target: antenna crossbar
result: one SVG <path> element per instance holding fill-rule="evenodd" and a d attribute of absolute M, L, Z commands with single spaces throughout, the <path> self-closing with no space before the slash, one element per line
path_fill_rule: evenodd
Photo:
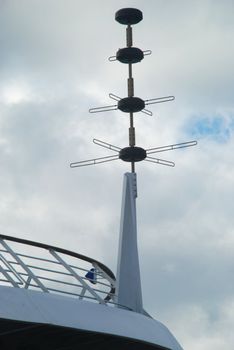
<path fill-rule="evenodd" d="M 152 112 L 144 108 L 141 112 L 147 115 L 151 116 L 154 114 Z"/>
<path fill-rule="evenodd" d="M 145 104 L 148 105 L 159 103 L 168 102 L 175 100 L 175 96 L 167 96 L 163 97 L 156 98 L 145 100 Z"/>
<path fill-rule="evenodd" d="M 94 165 L 102 163 L 108 162 L 119 159 L 119 156 L 117 155 L 114 155 L 110 156 L 103 157 L 87 160 L 81 161 L 70 163 L 70 167 L 73 168 L 77 167 L 81 167 L 85 166 Z"/>
<path fill-rule="evenodd" d="M 92 113 L 98 113 L 103 112 L 116 110 L 118 109 L 117 105 L 111 105 L 109 106 L 97 107 L 89 109 L 89 112 Z"/>
<path fill-rule="evenodd" d="M 175 166 L 175 163 L 173 162 L 162 159 L 160 159 L 152 157 L 147 156 L 145 159 L 145 161 L 146 161 L 159 164 L 162 165 L 173 167 Z"/>
<path fill-rule="evenodd" d="M 164 146 L 158 147 L 147 149 L 146 150 L 147 154 L 150 154 L 160 152 L 168 151 L 176 149 L 189 147 L 197 145 L 197 141 L 188 141 L 190 142 L 186 142 L 175 144 Z"/>
<path fill-rule="evenodd" d="M 118 147 L 105 142 L 97 139 L 93 139 L 93 143 L 105 148 L 112 150 L 116 152 L 118 152 L 122 149 Z"/>
<path fill-rule="evenodd" d="M 116 101 L 120 101 L 121 99 L 122 98 L 112 93 L 109 93 L 109 97 Z"/>

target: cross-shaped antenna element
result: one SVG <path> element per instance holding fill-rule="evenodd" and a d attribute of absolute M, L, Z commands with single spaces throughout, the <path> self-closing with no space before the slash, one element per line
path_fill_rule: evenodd
<path fill-rule="evenodd" d="M 172 101 L 176 98 L 173 96 L 168 96 L 150 99 L 146 100 L 142 100 L 141 98 L 133 96 L 122 98 L 111 93 L 110 92 L 109 97 L 118 102 L 118 103 L 114 105 L 110 105 L 102 107 L 98 107 L 89 109 L 90 114 L 91 113 L 96 113 L 110 111 L 119 109 L 121 111 L 127 113 L 133 113 L 140 112 L 140 111 L 150 116 L 153 116 L 152 112 L 146 109 L 145 108 L 146 105 L 150 105 L 153 104 L 167 102 Z"/>
<path fill-rule="evenodd" d="M 152 117 L 152 112 L 144 107 L 148 105 L 172 101 L 176 98 L 172 95 L 144 100 L 139 97 L 134 96 L 134 81 L 132 71 L 132 65 L 141 62 L 145 56 L 152 54 L 150 50 L 143 51 L 138 48 L 133 46 L 132 26 L 138 23 L 142 20 L 143 16 L 140 10 L 133 8 L 123 8 L 116 12 L 115 18 L 117 22 L 126 26 L 126 47 L 118 49 L 115 56 L 109 57 L 109 61 L 118 61 L 121 63 L 128 65 L 127 94 L 127 97 L 122 98 L 110 92 L 109 97 L 117 102 L 116 104 L 102 107 L 90 108 L 89 113 L 96 113 L 116 110 L 118 109 L 125 113 L 129 113 L 129 119 L 130 123 L 129 132 L 129 146 L 122 148 L 107 143 L 100 140 L 94 139 L 93 142 L 98 145 L 116 152 L 116 155 L 112 155 L 104 157 L 91 159 L 83 161 L 74 162 L 69 165 L 73 168 L 76 167 L 80 167 L 102 163 L 120 159 L 123 161 L 131 163 L 131 171 L 135 172 L 135 162 L 145 161 L 173 167 L 175 163 L 170 161 L 158 158 L 152 157 L 151 154 L 163 152 L 171 150 L 193 146 L 197 145 L 197 141 L 192 141 L 175 144 L 147 149 L 136 146 L 136 141 L 134 123 L 134 113 L 141 112 Z"/>
<path fill-rule="evenodd" d="M 149 156 L 151 154 L 163 152 L 177 149 L 182 148 L 194 146 L 197 144 L 197 141 L 192 141 L 175 144 L 164 146 L 156 147 L 148 149 L 144 149 L 140 147 L 132 146 L 121 148 L 103 141 L 97 139 L 93 139 L 94 143 L 100 146 L 111 150 L 119 154 L 116 155 L 108 156 L 82 161 L 74 162 L 70 164 L 71 168 L 87 166 L 102 163 L 108 162 L 119 159 L 123 161 L 132 163 L 139 162 L 144 160 L 150 162 L 173 167 L 175 166 L 175 163 L 167 160 L 156 158 Z"/>

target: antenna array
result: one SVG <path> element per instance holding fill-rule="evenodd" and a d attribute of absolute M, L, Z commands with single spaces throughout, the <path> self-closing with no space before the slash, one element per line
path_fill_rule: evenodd
<path fill-rule="evenodd" d="M 117 154 L 98 158 L 70 163 L 71 168 L 98 164 L 120 159 L 123 161 L 131 163 L 131 172 L 135 173 L 135 162 L 146 161 L 163 165 L 174 167 L 175 163 L 170 161 L 150 156 L 152 154 L 196 145 L 198 141 L 192 141 L 147 149 L 136 146 L 136 141 L 134 123 L 134 113 L 141 112 L 150 116 L 152 116 L 152 112 L 144 107 L 146 106 L 158 103 L 173 101 L 176 97 L 172 96 L 167 96 L 144 100 L 139 97 L 134 96 L 134 92 L 133 65 L 142 61 L 144 57 L 151 54 L 150 50 L 143 51 L 133 45 L 132 25 L 139 23 L 143 18 L 142 12 L 140 10 L 133 8 L 123 8 L 116 12 L 115 16 L 115 20 L 121 24 L 126 26 L 126 47 L 118 50 L 115 56 L 108 57 L 110 62 L 117 61 L 128 65 L 127 93 L 128 93 L 127 97 L 122 98 L 111 93 L 109 97 L 117 102 L 116 104 L 102 107 L 96 107 L 89 110 L 90 113 L 95 113 L 111 111 L 119 109 L 122 113 L 129 113 L 129 119 L 130 123 L 129 130 L 129 146 L 122 148 L 115 146 L 97 139 L 93 139 L 94 143 L 100 146 L 111 150 Z"/>

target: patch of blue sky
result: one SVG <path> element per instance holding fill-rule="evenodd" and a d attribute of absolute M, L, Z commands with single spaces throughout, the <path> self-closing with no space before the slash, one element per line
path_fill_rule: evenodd
<path fill-rule="evenodd" d="M 223 143 L 228 142 L 232 135 L 234 131 L 234 116 L 228 117 L 220 115 L 210 116 L 201 115 L 197 116 L 193 116 L 185 127 L 185 131 L 190 135 L 196 139 L 209 138 L 216 142 Z"/>

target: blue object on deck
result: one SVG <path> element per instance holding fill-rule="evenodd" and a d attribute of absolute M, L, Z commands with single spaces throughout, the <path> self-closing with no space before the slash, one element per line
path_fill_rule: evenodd
<path fill-rule="evenodd" d="M 94 268 L 91 268 L 85 276 L 91 283 L 95 284 L 97 283 L 97 279 L 96 275 L 95 270 Z"/>

